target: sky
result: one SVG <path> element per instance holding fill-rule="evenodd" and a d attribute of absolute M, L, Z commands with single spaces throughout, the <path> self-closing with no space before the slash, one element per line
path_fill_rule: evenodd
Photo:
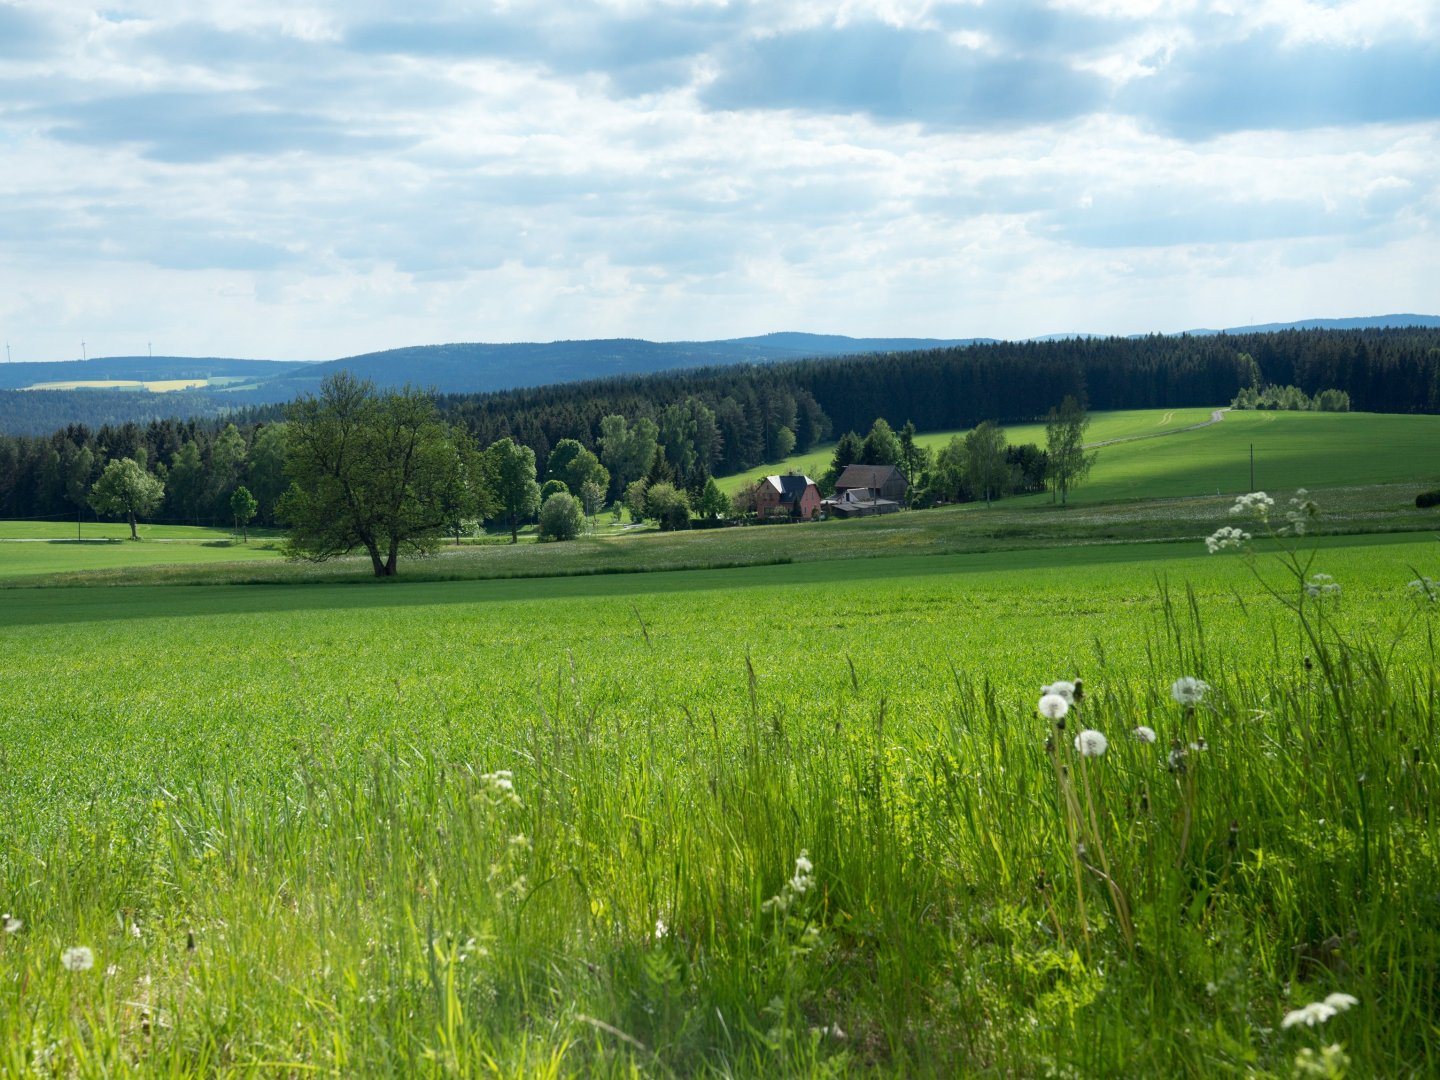
<path fill-rule="evenodd" d="M 790 330 L 870 336 L 1019 338 L 1064 332 L 1139 333 L 1320 317 L 1440 312 L 1440 10 L 1435 0 L 927 0 L 404 3 L 381 0 L 136 0 L 104 8 L 78 0 L 0 0 L 0 328 L 14 361 L 141 353 L 319 360 L 411 344 L 607 337 L 698 340 Z"/>

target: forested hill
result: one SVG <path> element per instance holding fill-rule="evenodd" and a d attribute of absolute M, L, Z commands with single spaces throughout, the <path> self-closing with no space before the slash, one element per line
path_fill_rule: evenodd
<path fill-rule="evenodd" d="M 746 471 L 848 431 L 864 432 L 881 416 L 897 429 L 911 420 L 920 431 L 965 428 L 987 419 L 1008 422 L 1037 419 L 1068 394 L 1084 397 L 1092 410 L 1228 405 L 1242 388 L 1293 385 L 1312 397 L 1326 390 L 1343 391 L 1356 411 L 1440 413 L 1440 327 L 1173 337 L 1086 339 L 988 345 L 699 369 L 646 376 L 631 376 L 487 394 L 442 395 L 439 406 L 451 419 L 465 424 L 482 447 L 508 435 L 534 449 L 542 475 L 553 447 L 566 437 L 598 449 L 603 418 L 617 416 L 648 431 L 675 481 L 692 488 L 708 476 Z M 0 519 L 76 513 L 76 501 L 108 459 L 133 456 L 167 481 L 164 521 L 224 521 L 223 499 L 242 481 L 261 502 L 261 521 L 268 522 L 285 480 L 281 405 L 270 405 L 220 418 L 63 427 L 44 437 L 0 435 Z"/>
<path fill-rule="evenodd" d="M 271 400 L 283 400 L 314 389 L 325 376 L 342 369 L 382 386 L 423 385 L 445 393 L 484 392 L 700 367 L 867 353 L 907 351 L 972 344 L 979 339 L 860 338 L 800 333 L 778 333 L 760 336 L 716 341 L 656 342 L 640 339 L 569 340 L 545 343 L 455 344 L 408 347 L 348 357 L 287 372 L 272 384 Z"/>
<path fill-rule="evenodd" d="M 1000 343 L 906 353 L 698 370 L 640 378 L 621 378 L 481 395 L 451 395 L 442 399 L 443 408 L 472 429 L 483 444 L 509 434 L 535 449 L 541 462 L 560 438 L 577 438 L 593 447 L 603 415 L 656 416 L 692 400 L 713 414 L 719 437 L 718 474 L 740 471 L 773 458 L 777 430 L 784 426 L 796 436 L 798 447 L 851 429 L 863 433 L 878 416 L 897 426 L 911 420 L 922 431 L 967 427 L 986 419 L 1010 422 L 1039 418 L 1067 394 L 1084 395 L 1092 410 L 1223 405 L 1258 377 L 1264 384 L 1295 385 L 1312 395 L 1324 389 L 1344 390 L 1357 411 L 1440 412 L 1440 327 L 1133 338 L 1081 338 L 1042 342 Z"/>

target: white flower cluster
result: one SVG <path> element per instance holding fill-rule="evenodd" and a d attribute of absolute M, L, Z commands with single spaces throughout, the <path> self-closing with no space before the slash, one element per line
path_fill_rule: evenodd
<path fill-rule="evenodd" d="M 1314 597 L 1338 596 L 1341 590 L 1341 586 L 1335 582 L 1331 575 L 1316 572 L 1302 587 L 1307 596 Z"/>
<path fill-rule="evenodd" d="M 1251 539 L 1251 534 L 1235 527 L 1223 526 L 1205 540 L 1208 552 L 1213 554 L 1228 548 L 1241 548 L 1243 544 Z"/>
<path fill-rule="evenodd" d="M 7 912 L 0 916 L 0 924 L 3 924 L 3 929 L 6 934 L 17 934 L 23 927 L 23 921 Z"/>
<path fill-rule="evenodd" d="M 1289 1028 L 1300 1025 L 1312 1027 L 1327 1021 L 1338 1013 L 1342 1012 L 1359 1003 L 1357 998 L 1349 994 L 1336 992 L 1329 995 L 1322 1001 L 1313 1003 L 1287 1013 L 1282 1021 L 1282 1028 Z"/>
<path fill-rule="evenodd" d="M 780 894 L 765 900 L 762 904 L 762 910 L 768 912 L 775 910 L 784 914 L 795 901 L 814 886 L 813 865 L 808 857 L 808 850 L 802 849 L 795 861 L 795 869 L 793 875 L 786 883 Z"/>
<path fill-rule="evenodd" d="M 1300 487 L 1294 497 L 1290 498 L 1285 515 L 1287 525 L 1279 531 L 1283 534 L 1287 532 L 1297 536 L 1305 534 L 1308 521 L 1318 515 L 1319 509 L 1316 503 L 1309 499 L 1306 489 Z"/>
<path fill-rule="evenodd" d="M 510 770 L 499 770 L 495 772 L 480 774 L 478 778 L 486 795 L 492 803 L 505 802 L 517 807 L 523 805 L 514 787 L 513 774 Z"/>
<path fill-rule="evenodd" d="M 1267 518 L 1270 510 L 1274 505 L 1274 500 L 1264 492 L 1252 492 L 1238 497 L 1228 512 L 1232 515 L 1253 515 L 1263 519 Z"/>

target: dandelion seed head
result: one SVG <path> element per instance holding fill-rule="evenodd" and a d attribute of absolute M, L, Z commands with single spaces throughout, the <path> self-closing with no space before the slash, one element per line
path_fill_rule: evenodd
<path fill-rule="evenodd" d="M 1140 741 L 1147 744 L 1152 744 L 1156 742 L 1157 738 L 1156 732 L 1151 728 L 1145 725 L 1138 725 L 1133 732 L 1133 736 Z"/>
<path fill-rule="evenodd" d="M 3 922 L 3 929 L 6 934 L 14 934 L 19 932 L 23 927 L 23 920 L 8 913 L 4 913 L 0 918 L 0 922 Z"/>
<path fill-rule="evenodd" d="M 1057 721 L 1063 719 L 1069 711 L 1069 704 L 1064 697 L 1058 694 L 1046 693 L 1039 699 L 1037 710 L 1041 716 L 1053 721 Z"/>
<path fill-rule="evenodd" d="M 1108 741 L 1102 732 L 1091 729 L 1084 729 L 1076 736 L 1074 742 L 1076 750 L 1084 757 L 1098 757 L 1103 755 L 1108 747 Z"/>
<path fill-rule="evenodd" d="M 85 946 L 74 946 L 65 949 L 61 955 L 61 964 L 67 971 L 78 972 L 89 970 L 94 966 L 94 955 L 92 950 Z"/>
<path fill-rule="evenodd" d="M 1197 678 L 1189 676 L 1185 676 L 1178 679 L 1171 685 L 1170 694 L 1173 700 L 1179 704 L 1186 706 L 1199 704 L 1210 689 L 1209 684 Z"/>
<path fill-rule="evenodd" d="M 1056 695 L 1062 697 L 1069 706 L 1075 703 L 1076 683 L 1064 680 L 1060 680 L 1041 688 L 1042 695 Z"/>

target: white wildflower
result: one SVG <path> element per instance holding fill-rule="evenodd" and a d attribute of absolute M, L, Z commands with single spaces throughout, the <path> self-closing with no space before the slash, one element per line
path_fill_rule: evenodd
<path fill-rule="evenodd" d="M 1040 698 L 1036 708 L 1039 714 L 1049 720 L 1056 721 L 1063 719 L 1069 711 L 1069 704 L 1064 697 L 1058 694 L 1048 693 Z"/>
<path fill-rule="evenodd" d="M 1068 681 L 1060 680 L 1041 688 L 1042 695 L 1056 695 L 1062 697 L 1068 705 L 1073 705 L 1075 700 L 1076 683 Z"/>
<path fill-rule="evenodd" d="M 14 934 L 19 932 L 23 927 L 23 921 L 17 917 L 13 916 L 9 913 L 4 913 L 0 918 L 0 922 L 3 922 L 3 929 L 6 934 Z"/>
<path fill-rule="evenodd" d="M 1312 1027 L 1325 1022 L 1336 1014 L 1338 1010 L 1323 1002 L 1315 1002 L 1301 1008 L 1290 1011 L 1284 1017 L 1282 1021 L 1282 1027 L 1287 1029 L 1301 1024 Z"/>
<path fill-rule="evenodd" d="M 1407 583 L 1407 587 L 1420 601 L 1440 602 L 1440 583 L 1426 576 L 1422 576 Z"/>
<path fill-rule="evenodd" d="M 1108 741 L 1101 731 L 1090 729 L 1084 729 L 1076 736 L 1074 742 L 1076 751 L 1085 757 L 1095 757 L 1102 756 L 1108 748 Z"/>
<path fill-rule="evenodd" d="M 657 917 L 654 928 L 654 936 L 657 940 L 662 939 L 668 934 L 668 926 L 663 917 Z"/>
<path fill-rule="evenodd" d="M 1274 505 L 1274 500 L 1263 491 L 1251 493 L 1237 497 L 1229 512 L 1233 515 L 1254 514 L 1262 518 L 1266 517 L 1269 511 Z"/>
<path fill-rule="evenodd" d="M 1205 540 L 1208 552 L 1213 554 L 1228 548 L 1240 548 L 1243 544 L 1251 539 L 1251 534 L 1235 527 L 1223 526 L 1218 529 Z"/>
<path fill-rule="evenodd" d="M 65 949 L 60 956 L 62 965 L 67 971 L 76 972 L 90 970 L 94 965 L 95 960 L 92 950 L 85 946 L 73 946 Z"/>
<path fill-rule="evenodd" d="M 1185 676 L 1175 680 L 1170 689 L 1170 694 L 1173 700 L 1179 704 L 1186 706 L 1192 706 L 1200 703 L 1210 688 L 1209 684 L 1197 678 L 1189 676 Z"/>
<path fill-rule="evenodd" d="M 802 849 L 795 862 L 795 871 L 788 884 L 791 890 L 796 894 L 802 894 L 810 888 L 814 880 L 812 874 L 813 866 L 808 857 L 808 850 Z"/>
<path fill-rule="evenodd" d="M 1329 995 L 1324 999 L 1324 1004 L 1338 1012 L 1346 1011 L 1351 1007 L 1359 1004 L 1358 998 L 1346 993 L 1337 992 Z"/>
<path fill-rule="evenodd" d="M 1330 575 L 1322 573 L 1315 573 L 1308 581 L 1303 584 L 1303 591 L 1310 597 L 1336 596 L 1340 593 L 1341 587 Z"/>
<path fill-rule="evenodd" d="M 1156 742 L 1157 738 L 1156 732 L 1151 728 L 1145 725 L 1139 725 L 1134 729 L 1133 734 L 1136 739 L 1147 744 L 1152 744 Z"/>

